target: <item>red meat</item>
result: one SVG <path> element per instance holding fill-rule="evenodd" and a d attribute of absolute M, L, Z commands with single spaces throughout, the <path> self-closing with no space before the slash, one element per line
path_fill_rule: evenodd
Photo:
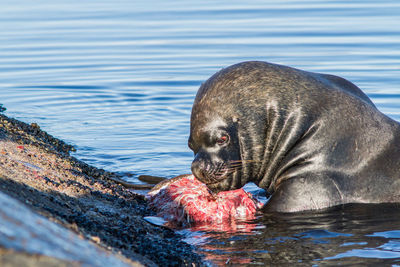
<path fill-rule="evenodd" d="M 161 217 L 167 221 L 185 225 L 188 223 L 209 223 L 213 224 L 217 223 L 221 224 L 226 223 L 234 219 L 253 219 L 257 209 L 261 208 L 263 204 L 252 197 L 253 196 L 242 189 L 221 192 L 215 195 L 204 184 L 199 181 L 192 175 L 183 175 L 161 183 L 148 193 L 148 199 L 151 207 L 156 210 L 157 216 Z"/>

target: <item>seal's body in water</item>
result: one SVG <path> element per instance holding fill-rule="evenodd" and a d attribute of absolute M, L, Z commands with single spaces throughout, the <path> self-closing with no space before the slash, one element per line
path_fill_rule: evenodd
<path fill-rule="evenodd" d="M 400 125 L 377 110 L 373 103 L 357 86 L 342 78 L 335 76 L 308 72 L 284 66 L 262 62 L 244 62 L 229 67 L 218 72 L 205 82 L 198 91 L 192 109 L 189 146 L 195 153 L 192 169 L 193 174 L 215 192 L 241 188 L 246 183 L 253 182 L 260 187 L 266 189 L 271 198 L 265 207 L 267 211 L 292 212 L 325 208 L 346 203 L 371 203 L 400 202 Z"/>

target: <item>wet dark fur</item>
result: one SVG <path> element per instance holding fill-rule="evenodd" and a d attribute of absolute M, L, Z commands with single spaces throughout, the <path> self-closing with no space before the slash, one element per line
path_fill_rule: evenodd
<path fill-rule="evenodd" d="M 379 112 L 371 101 L 357 86 L 342 78 L 330 75 L 307 72 L 284 66 L 262 62 L 244 62 L 219 71 L 203 84 L 198 91 L 192 109 L 189 146 L 196 154 L 191 168 L 196 177 L 214 191 L 222 191 L 240 188 L 248 182 L 253 182 L 265 189 L 272 197 L 266 206 L 266 210 L 289 212 L 324 208 L 346 203 L 367 203 L 400 202 L 400 128 L 398 123 Z M 222 143 L 221 136 L 228 136 L 227 141 Z"/>

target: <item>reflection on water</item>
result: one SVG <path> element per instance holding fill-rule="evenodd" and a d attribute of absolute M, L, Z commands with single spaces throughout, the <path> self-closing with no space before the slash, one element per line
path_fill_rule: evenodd
<path fill-rule="evenodd" d="M 204 254 L 208 260 L 221 264 L 228 262 L 232 264 L 255 264 L 266 265 L 299 264 L 297 263 L 324 265 L 326 264 L 333 265 L 341 264 L 346 265 L 358 265 L 366 262 L 373 263 L 400 264 L 400 231 L 392 229 L 400 229 L 400 223 L 399 218 L 400 208 L 398 204 L 371 205 L 354 204 L 329 210 L 317 212 L 311 212 L 300 214 L 278 214 L 260 215 L 258 219 L 252 222 L 242 222 L 242 230 L 238 230 L 235 234 L 225 232 L 211 231 L 204 232 L 201 228 L 181 231 L 186 237 L 186 241 L 197 245 L 200 252 Z"/>
<path fill-rule="evenodd" d="M 170 177 L 189 172 L 193 154 L 187 147 L 191 106 L 199 85 L 220 68 L 245 60 L 262 60 L 288 65 L 306 70 L 335 74 L 353 81 L 370 96 L 379 109 L 396 120 L 400 120 L 400 2 L 395 0 L 373 1 L 312 0 L 288 1 L 193 1 L 189 4 L 178 0 L 141 2 L 124 0 L 108 1 L 51 1 L 3 0 L 0 12 L 0 101 L 7 109 L 7 115 L 29 122 L 37 122 L 44 130 L 75 145 L 78 150 L 75 156 L 101 168 L 127 174 L 126 179 L 139 183 L 136 177 L 141 174 Z M 264 264 L 310 262 L 314 264 L 327 263 L 375 263 L 379 261 L 394 263 L 400 258 L 398 233 L 400 221 L 390 210 L 354 208 L 309 215 L 267 216 L 254 222 L 237 222 L 239 232 L 219 233 L 204 229 L 193 229 L 187 240 L 192 240 L 207 257 L 219 263 L 239 263 Z"/>

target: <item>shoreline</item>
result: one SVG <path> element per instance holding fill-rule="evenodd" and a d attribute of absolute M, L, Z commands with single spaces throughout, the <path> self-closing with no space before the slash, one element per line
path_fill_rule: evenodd
<path fill-rule="evenodd" d="M 194 247 L 182 241 L 180 236 L 169 229 L 153 225 L 144 220 L 143 217 L 155 214 L 148 208 L 144 197 L 129 190 L 112 180 L 118 178 L 112 173 L 89 165 L 71 156 L 69 151 L 74 151 L 73 147 L 41 130 L 35 122 L 30 125 L 15 119 L 9 118 L 0 112 L 0 191 L 21 202 L 36 214 L 43 216 L 50 222 L 54 222 L 71 231 L 85 240 L 118 258 L 138 266 L 164 265 L 195 266 L 203 265 L 201 257 L 194 252 Z M 13 248 L 8 247 L 7 242 L 0 242 L 0 248 L 9 252 Z M 10 259 L 9 253 L 0 253 L 0 261 L 7 255 Z M 29 250 L 14 252 L 32 254 Z M 72 263 L 77 259 L 71 258 Z M 42 253 L 46 257 L 52 256 Z"/>

